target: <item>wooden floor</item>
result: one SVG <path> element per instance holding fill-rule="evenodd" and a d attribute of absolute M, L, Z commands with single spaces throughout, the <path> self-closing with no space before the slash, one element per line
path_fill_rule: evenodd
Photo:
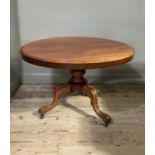
<path fill-rule="evenodd" d="M 91 86 L 96 88 L 98 92 L 100 105 L 101 109 L 111 114 L 114 121 L 108 128 L 104 127 L 103 122 L 96 115 L 90 105 L 89 97 L 72 94 L 64 97 L 60 100 L 60 105 L 55 108 L 52 112 L 47 113 L 44 119 L 39 119 L 37 111 L 41 105 L 45 105 L 51 101 L 52 93 L 51 95 L 52 87 L 45 85 L 22 85 L 15 96 L 11 100 L 11 155 L 91 155 L 144 155 L 144 84 L 132 84 L 111 84 L 96 86 Z"/>

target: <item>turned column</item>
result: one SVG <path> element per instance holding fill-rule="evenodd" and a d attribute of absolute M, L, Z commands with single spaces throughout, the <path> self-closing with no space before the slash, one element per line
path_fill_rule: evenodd
<path fill-rule="evenodd" d="M 76 93 L 85 95 L 91 98 L 91 104 L 96 114 L 104 121 L 106 127 L 111 121 L 111 116 L 101 111 L 99 108 L 97 93 L 95 89 L 88 86 L 87 85 L 87 80 L 84 78 L 85 70 L 71 70 L 71 78 L 68 83 L 68 84 L 57 86 L 54 89 L 53 97 L 53 101 L 48 105 L 42 107 L 37 111 L 39 112 L 41 117 L 39 118 L 43 118 L 45 113 L 49 112 L 50 111 L 54 108 L 55 108 L 58 103 L 59 98 L 62 96 L 71 92 L 76 92 Z"/>
<path fill-rule="evenodd" d="M 87 81 L 84 77 L 83 75 L 85 74 L 85 70 L 72 70 L 70 72 L 71 74 L 71 78 L 68 83 L 71 85 L 71 91 L 74 92 L 81 93 L 82 89 L 83 86 L 86 85 L 87 85 Z"/>

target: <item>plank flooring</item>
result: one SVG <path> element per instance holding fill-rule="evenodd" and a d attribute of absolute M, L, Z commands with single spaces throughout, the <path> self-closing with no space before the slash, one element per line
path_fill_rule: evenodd
<path fill-rule="evenodd" d="M 11 100 L 11 155 L 144 155 L 144 97 L 144 84 L 140 83 L 130 83 L 128 84 L 116 84 L 94 85 L 91 86 L 96 88 L 99 96 L 99 101 L 101 109 L 111 115 L 114 121 L 108 128 L 104 127 L 102 120 L 96 116 L 90 104 L 90 100 L 89 97 L 72 94 L 62 97 L 58 106 L 52 111 L 46 114 L 44 119 L 40 119 L 37 111 L 40 106 L 45 105 L 51 101 L 52 95 L 52 86 L 44 85 L 22 85 L 16 94 Z"/>

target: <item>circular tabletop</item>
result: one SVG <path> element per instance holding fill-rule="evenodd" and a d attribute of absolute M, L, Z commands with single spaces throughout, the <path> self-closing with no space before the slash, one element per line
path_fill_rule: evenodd
<path fill-rule="evenodd" d="M 123 43 L 116 41 L 99 38 L 83 37 L 57 37 L 55 38 L 44 39 L 40 40 L 34 41 L 25 45 L 21 47 L 21 52 L 23 59 L 33 64 L 53 68 L 79 69 L 91 69 L 105 67 L 113 66 L 125 63 L 129 61 L 133 58 L 134 54 L 134 49 L 130 46 L 124 43 Z"/>

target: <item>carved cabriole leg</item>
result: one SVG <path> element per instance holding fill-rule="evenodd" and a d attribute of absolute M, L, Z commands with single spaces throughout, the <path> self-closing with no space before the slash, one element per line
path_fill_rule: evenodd
<path fill-rule="evenodd" d="M 80 95 L 82 87 L 85 85 L 87 85 L 87 81 L 84 77 L 83 75 L 85 74 L 85 70 L 71 70 L 71 74 L 72 74 L 71 78 L 68 83 L 71 85 L 71 91 L 74 92 L 79 93 Z"/>
<path fill-rule="evenodd" d="M 99 117 L 104 121 L 106 127 L 107 126 L 108 126 L 111 121 L 111 119 L 110 115 L 107 114 L 101 111 L 99 108 L 97 96 L 97 94 L 96 90 L 92 88 L 87 86 L 83 86 L 82 90 L 82 94 L 84 94 L 90 97 L 91 101 L 91 104 L 94 110 Z"/>
<path fill-rule="evenodd" d="M 53 96 L 54 94 L 53 99 L 53 100 L 51 104 L 41 107 L 38 111 L 40 114 L 40 118 L 43 118 L 45 113 L 46 113 L 54 108 L 58 103 L 59 98 L 64 95 L 69 93 L 70 91 L 71 93 L 71 88 L 70 84 L 68 84 L 64 85 L 56 86 L 54 89 Z"/>
<path fill-rule="evenodd" d="M 41 118 L 43 118 L 44 114 L 53 109 L 58 103 L 59 98 L 62 96 L 71 92 L 77 92 L 77 93 L 85 95 L 90 97 L 91 101 L 91 104 L 94 110 L 99 117 L 102 118 L 105 123 L 105 126 L 109 126 L 108 125 L 111 121 L 111 117 L 107 114 L 101 111 L 99 108 L 97 96 L 96 90 L 87 86 L 87 81 L 84 77 L 83 75 L 85 74 L 85 70 L 71 70 L 71 74 L 72 74 L 71 78 L 68 83 L 69 84 L 57 86 L 55 87 L 53 95 L 54 95 L 52 103 L 46 106 L 41 107 L 39 110 L 38 110 L 41 116 Z"/>

